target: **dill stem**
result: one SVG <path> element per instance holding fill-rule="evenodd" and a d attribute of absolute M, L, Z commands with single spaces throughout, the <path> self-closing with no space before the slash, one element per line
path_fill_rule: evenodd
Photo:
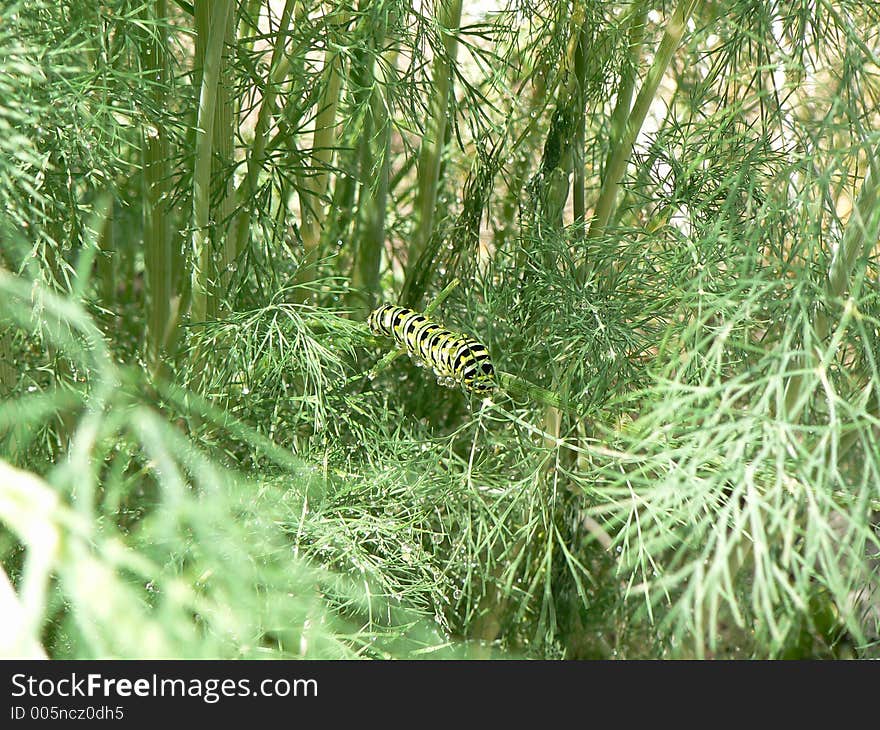
<path fill-rule="evenodd" d="M 445 142 L 452 83 L 452 67 L 457 51 L 457 33 L 461 22 L 462 0 L 441 0 L 437 21 L 443 36 L 443 51 L 435 57 L 432 76 L 434 92 L 430 100 L 430 112 L 420 150 L 418 164 L 418 186 L 416 206 L 417 224 L 414 237 L 407 254 L 411 269 L 419 259 L 432 234 L 443 151 Z"/>
<path fill-rule="evenodd" d="M 207 39 L 200 90 L 196 129 L 196 145 L 193 172 L 193 220 L 191 274 L 192 289 L 191 296 L 191 317 L 193 322 L 205 322 L 208 314 L 208 293 L 211 288 L 211 249 L 209 235 L 211 204 L 210 194 L 215 118 L 218 97 L 217 89 L 220 78 L 222 54 L 227 25 L 231 20 L 233 0 L 219 0 L 211 5 L 210 21 L 207 28 L 199 28 L 199 32 L 207 32 Z"/>
<path fill-rule="evenodd" d="M 617 144 L 613 146 L 605 171 L 600 193 L 587 236 L 592 239 L 602 236 L 610 219 L 622 180 L 633 151 L 636 140 L 654 100 L 661 81 L 684 34 L 688 20 L 698 4 L 699 0 L 681 0 L 668 23 L 653 63 L 648 72 L 631 111 L 628 116 L 624 130 Z"/>
<path fill-rule="evenodd" d="M 258 175 L 264 162 L 272 115 L 278 90 L 290 70 L 290 64 L 283 51 L 293 9 L 296 4 L 295 0 L 287 0 L 283 9 L 273 46 L 271 62 L 254 132 L 254 139 L 248 155 L 246 173 L 236 191 L 238 212 L 230 229 L 230 235 L 234 241 L 234 255 L 239 256 L 246 246 L 249 235 L 252 209 L 248 202 L 255 194 Z"/>

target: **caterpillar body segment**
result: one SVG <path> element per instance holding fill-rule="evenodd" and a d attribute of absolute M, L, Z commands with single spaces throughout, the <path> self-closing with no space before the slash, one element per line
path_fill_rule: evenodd
<path fill-rule="evenodd" d="M 439 379 L 450 382 L 460 382 L 469 390 L 478 393 L 488 392 L 495 387 L 494 367 L 487 347 L 473 338 L 447 330 L 424 315 L 407 308 L 386 304 L 371 312 L 366 323 L 374 334 L 393 338 L 398 346 L 406 349 L 411 356 L 432 369 Z"/>

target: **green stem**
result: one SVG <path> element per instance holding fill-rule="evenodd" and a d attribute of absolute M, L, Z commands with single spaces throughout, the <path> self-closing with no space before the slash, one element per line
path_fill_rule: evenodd
<path fill-rule="evenodd" d="M 543 388 L 515 375 L 504 372 L 495 372 L 500 388 L 513 397 L 523 397 L 545 406 L 574 412 L 565 402 L 561 395 L 554 391 Z"/>
<path fill-rule="evenodd" d="M 554 112 L 544 145 L 540 167 L 528 184 L 533 234 L 540 237 L 545 227 L 552 231 L 561 231 L 564 223 L 564 211 L 572 186 L 570 178 L 573 168 L 577 168 L 576 162 L 581 159 L 580 171 L 575 170 L 574 181 L 575 200 L 574 205 L 575 219 L 584 217 L 584 182 L 583 155 L 585 83 L 588 75 L 585 45 L 588 29 L 584 4 L 578 4 L 573 7 L 569 25 L 571 29 L 566 53 L 562 61 L 564 80 L 558 87 Z M 555 266 L 548 259 L 547 266 Z M 579 188 L 580 202 L 576 199 Z"/>
<path fill-rule="evenodd" d="M 242 4 L 243 9 L 239 13 L 239 28 L 238 35 L 240 47 L 246 52 L 253 51 L 255 41 L 261 32 L 259 25 L 259 18 L 263 0 L 245 0 Z"/>
<path fill-rule="evenodd" d="M 827 290 L 830 297 L 839 297 L 844 294 L 849 284 L 855 264 L 860 257 L 868 256 L 877 243 L 880 232 L 880 206 L 878 206 L 878 187 L 880 187 L 880 169 L 877 161 L 880 157 L 880 146 L 869 155 L 871 163 L 862 185 L 858 199 L 848 223 L 841 242 L 833 256 L 828 275 Z"/>
<path fill-rule="evenodd" d="M 148 370 L 155 375 L 164 361 L 163 354 L 176 320 L 176 300 L 172 276 L 175 266 L 172 243 L 171 222 L 168 215 L 168 201 L 171 197 L 169 168 L 170 146 L 166 130 L 157 119 L 153 126 L 146 130 L 143 143 L 144 171 L 144 258 L 147 313 L 146 344 L 146 359 Z M 156 109 L 167 109 L 166 86 L 168 79 L 168 67 L 166 49 L 154 34 L 149 40 L 145 52 L 145 66 L 155 74 L 152 99 Z M 156 0 L 154 7 L 155 18 L 162 22 L 167 16 L 166 0 Z"/>
<path fill-rule="evenodd" d="M 600 193 L 588 233 L 588 238 L 596 238 L 603 235 L 611 215 L 625 171 L 631 157 L 635 142 L 659 87 L 661 81 L 684 34 L 688 20 L 698 4 L 700 0 L 682 0 L 669 20 L 661 43 L 627 120 L 624 132 L 618 144 L 613 147 L 605 173 Z"/>
<path fill-rule="evenodd" d="M 375 88 L 373 103 L 373 124 L 378 124 L 380 128 L 375 132 L 375 141 L 371 144 L 364 144 L 364 149 L 376 153 L 366 155 L 362 160 L 362 171 L 369 173 L 362 186 L 359 201 L 359 212 L 362 217 L 352 280 L 352 286 L 360 300 L 359 310 L 355 316 L 371 311 L 378 293 L 382 251 L 385 239 L 385 217 L 389 183 L 391 124 L 385 113 L 380 91 Z M 368 169 L 378 164 L 378 170 Z"/>
<path fill-rule="evenodd" d="M 445 142 L 452 84 L 451 70 L 457 53 L 457 33 L 461 22 L 462 0 L 440 0 L 440 8 L 437 20 L 443 39 L 443 49 L 435 58 L 432 76 L 434 93 L 430 101 L 430 111 L 420 149 L 418 168 L 418 189 L 415 207 L 417 222 L 415 233 L 408 252 L 409 268 L 418 261 L 432 234 L 442 158 Z"/>
<path fill-rule="evenodd" d="M 310 163 L 310 174 L 305 178 L 302 192 L 300 196 L 301 218 L 301 234 L 307 257 L 312 257 L 320 244 L 324 222 L 324 206 L 323 199 L 327 192 L 329 180 L 328 169 L 333 157 L 337 133 L 337 111 L 342 85 L 342 57 L 335 49 L 328 49 L 325 53 L 321 95 L 318 101 L 318 112 L 316 116 Z M 343 27 L 348 25 L 350 18 L 349 13 L 342 13 L 337 22 Z"/>
<path fill-rule="evenodd" d="M 290 67 L 289 62 L 284 52 L 284 46 L 293 10 L 296 4 L 295 0 L 287 0 L 284 6 L 276 35 L 267 79 L 255 127 L 253 143 L 248 157 L 246 174 L 235 192 L 239 212 L 232 223 L 230 237 L 234 240 L 233 254 L 236 258 L 244 251 L 249 237 L 252 214 L 252 199 L 256 191 L 258 177 L 264 163 L 271 121 L 273 115 L 278 88 L 288 74 Z"/>
<path fill-rule="evenodd" d="M 191 319 L 195 322 L 205 322 L 208 312 L 208 293 L 212 286 L 210 280 L 210 250 L 209 231 L 211 207 L 210 193 L 215 119 L 217 100 L 217 87 L 220 76 L 223 45 L 234 2 L 230 0 L 217 0 L 209 6 L 211 11 L 208 28 L 200 27 L 197 32 L 207 32 L 203 68 L 201 79 L 197 120 L 195 155 L 193 174 L 193 210 L 191 293 Z"/>
<path fill-rule="evenodd" d="M 360 171 L 361 183 L 358 204 L 358 221 L 354 266 L 352 274 L 353 319 L 363 319 L 374 306 L 378 292 L 382 252 L 385 240 L 386 207 L 389 187 L 391 124 L 383 91 L 385 86 L 376 75 L 376 66 L 372 54 L 368 54 L 357 85 L 368 96 L 361 103 L 368 108 L 360 144 Z M 372 39 L 373 51 L 380 49 L 385 41 L 387 21 L 384 17 L 382 23 L 375 23 Z M 396 51 L 385 53 L 384 66 L 394 66 Z"/>
<path fill-rule="evenodd" d="M 630 27 L 628 44 L 630 57 L 630 63 L 623 71 L 616 96 L 615 107 L 610 118 L 610 128 L 609 153 L 604 165 L 603 170 L 609 169 L 614 152 L 619 146 L 624 135 L 632 104 L 632 99 L 635 87 L 636 73 L 642 53 L 648 10 L 647 5 L 642 5 L 633 15 Z M 613 214 L 618 200 L 614 200 L 609 216 Z"/>
<path fill-rule="evenodd" d="M 214 275 L 217 282 L 209 298 L 208 315 L 212 320 L 218 316 L 221 303 L 230 286 L 237 253 L 231 225 L 237 197 L 231 172 L 234 162 L 234 145 L 238 104 L 233 97 L 234 82 L 230 75 L 231 65 L 229 56 L 235 40 L 236 21 L 231 17 L 227 22 L 217 86 L 217 99 L 215 115 L 212 180 L 225 180 L 218 199 L 215 192 L 214 211 L 213 248 L 215 252 Z"/>
<path fill-rule="evenodd" d="M 99 250 L 96 264 L 97 268 L 97 281 L 99 288 L 99 293 L 105 306 L 112 307 L 115 300 L 116 280 L 115 273 L 116 243 L 114 233 L 114 204 L 112 200 L 108 203 L 108 214 L 105 220 L 98 240 Z"/>
<path fill-rule="evenodd" d="M 587 34 L 586 27 L 582 27 L 575 55 L 574 66 L 575 77 L 577 81 L 577 112 L 575 122 L 575 129 L 572 160 L 573 172 L 572 187 L 574 224 L 581 228 L 584 226 L 586 217 L 585 206 L 585 167 L 586 101 L 587 65 L 586 52 Z"/>
<path fill-rule="evenodd" d="M 552 76 L 549 66 L 541 66 L 537 70 L 530 95 L 522 117 L 529 120 L 524 130 L 511 144 L 511 150 L 515 155 L 512 169 L 507 169 L 507 194 L 502 197 L 502 214 L 503 228 L 497 233 L 496 246 L 500 249 L 517 236 L 517 209 L 523 188 L 526 183 L 534 152 L 538 146 L 540 137 L 540 126 L 536 123 L 547 105 L 549 96 L 556 87 L 546 85 L 546 80 Z"/>

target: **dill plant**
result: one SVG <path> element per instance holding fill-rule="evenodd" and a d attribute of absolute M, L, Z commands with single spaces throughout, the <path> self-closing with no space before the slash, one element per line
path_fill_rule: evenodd
<path fill-rule="evenodd" d="M 877 129 L 877 9 L 864 3 L 617 3 L 518 1 L 478 16 L 458 2 L 103 3 L 70 1 L 4 10 L 0 167 L 0 317 L 0 512 L 4 610 L 18 622 L 1 647 L 9 655 L 277 657 L 827 657 L 876 655 L 878 474 Z M 488 400 L 442 387 L 365 328 L 364 313 L 383 300 L 438 308 L 433 317 L 488 344 L 500 384 Z"/>

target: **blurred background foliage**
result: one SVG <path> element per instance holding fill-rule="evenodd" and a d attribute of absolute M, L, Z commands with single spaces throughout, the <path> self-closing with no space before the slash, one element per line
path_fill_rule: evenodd
<path fill-rule="evenodd" d="M 874 3 L 730 0 L 665 2 L 393 0 L 106 0 L 0 2 L 0 613 L 0 653 L 8 657 L 254 657 L 817 658 L 878 656 L 878 516 L 880 512 L 880 298 L 877 293 L 880 11 Z M 407 359 L 383 360 L 391 343 L 371 336 L 363 320 L 381 302 L 437 306 L 436 319 L 487 343 L 501 383 L 488 399 L 440 386 Z"/>

